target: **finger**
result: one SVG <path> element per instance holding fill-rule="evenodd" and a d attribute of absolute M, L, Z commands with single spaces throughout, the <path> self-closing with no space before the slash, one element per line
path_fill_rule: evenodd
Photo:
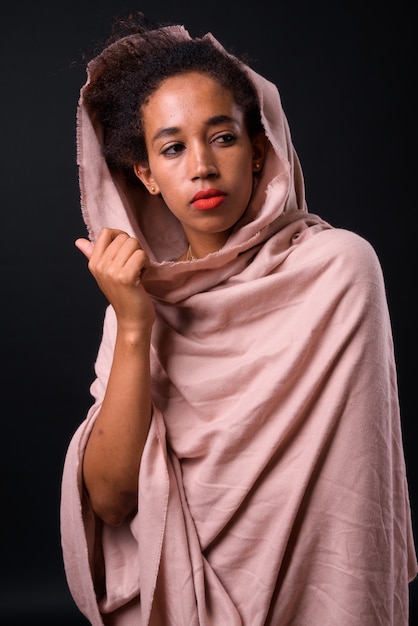
<path fill-rule="evenodd" d="M 80 238 L 75 241 L 75 243 L 76 247 L 85 255 L 88 260 L 90 259 L 93 252 L 94 246 L 94 244 L 88 240 L 84 238 Z"/>
<path fill-rule="evenodd" d="M 149 261 L 147 256 L 142 249 L 137 249 L 131 254 L 129 258 L 126 262 L 124 268 L 127 273 L 132 276 L 136 285 L 140 284 L 142 276 L 142 271 L 149 266 Z"/>
<path fill-rule="evenodd" d="M 132 255 L 136 255 L 137 252 L 141 252 L 141 257 L 143 256 L 146 258 L 145 252 L 141 249 L 138 240 L 132 237 L 128 237 L 123 241 L 121 236 L 115 244 L 115 248 L 114 261 L 117 262 L 120 267 L 122 267 L 131 260 Z M 116 243 L 120 244 L 116 251 Z"/>
<path fill-rule="evenodd" d="M 98 259 L 105 255 L 108 259 L 112 259 L 117 255 L 120 248 L 129 237 L 129 235 L 125 232 L 117 229 L 103 228 L 99 233 L 95 243 L 95 252 L 94 256 Z"/>

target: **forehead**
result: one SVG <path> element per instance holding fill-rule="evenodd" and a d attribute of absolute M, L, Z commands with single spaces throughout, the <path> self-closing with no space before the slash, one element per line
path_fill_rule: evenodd
<path fill-rule="evenodd" d="M 159 125 L 163 120 L 170 121 L 179 120 L 190 117 L 203 119 L 217 115 L 228 115 L 238 119 L 242 116 L 240 108 L 234 100 L 232 92 L 224 87 L 215 79 L 203 73 L 197 72 L 190 72 L 166 78 L 154 92 L 143 107 L 142 112 L 147 127 L 150 123 L 152 126 Z"/>

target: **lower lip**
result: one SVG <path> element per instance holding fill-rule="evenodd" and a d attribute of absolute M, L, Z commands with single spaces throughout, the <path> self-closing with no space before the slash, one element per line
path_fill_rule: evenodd
<path fill-rule="evenodd" d="M 192 203 L 195 208 L 199 210 L 210 210 L 216 208 L 222 204 L 226 196 L 221 196 L 214 196 L 206 198 L 202 198 L 197 200 Z"/>

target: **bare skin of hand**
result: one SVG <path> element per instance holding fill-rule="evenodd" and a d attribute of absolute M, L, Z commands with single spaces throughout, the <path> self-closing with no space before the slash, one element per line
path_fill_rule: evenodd
<path fill-rule="evenodd" d="M 141 284 L 141 271 L 147 266 L 148 260 L 145 252 L 141 249 L 137 240 L 121 230 L 113 229 L 102 229 L 99 234 L 95 244 L 86 239 L 77 239 L 75 244 L 89 261 L 88 266 L 98 285 L 115 310 L 119 325 L 134 330 L 154 323 L 155 313 L 151 300 Z"/>
<path fill-rule="evenodd" d="M 148 263 L 147 257 L 136 239 L 117 229 L 104 229 L 99 233 L 95 245 L 86 239 L 79 239 L 75 242 L 77 247 L 88 259 L 88 266 L 98 285 L 114 309 L 117 317 L 117 332 L 113 360 L 105 395 L 87 444 L 83 462 L 83 477 L 93 510 L 106 523 L 117 526 L 136 511 L 139 467 L 149 428 L 152 413 L 150 370 L 150 342 L 152 327 L 155 320 L 155 311 L 151 299 L 141 284 L 141 273 Z"/>

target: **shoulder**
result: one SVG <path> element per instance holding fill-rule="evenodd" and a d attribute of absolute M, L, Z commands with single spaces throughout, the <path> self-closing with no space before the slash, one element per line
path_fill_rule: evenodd
<path fill-rule="evenodd" d="M 305 252 L 310 260 L 315 261 L 321 266 L 332 267 L 341 277 L 366 278 L 380 281 L 382 276 L 381 265 L 376 251 L 369 241 L 355 232 L 340 228 L 328 228 L 316 233 L 316 235 L 307 240 Z"/>
<path fill-rule="evenodd" d="M 299 290 L 303 291 L 305 303 L 310 307 L 311 314 L 321 312 L 321 319 L 331 319 L 342 323 L 350 318 L 353 324 L 363 323 L 375 323 L 379 321 L 380 328 L 384 328 L 387 320 L 387 305 L 385 283 L 379 258 L 373 246 L 363 237 L 352 231 L 336 228 L 328 228 L 317 232 L 304 243 L 297 254 L 299 260 L 294 267 Z"/>
<path fill-rule="evenodd" d="M 363 237 L 355 232 L 344 229 L 329 227 L 318 230 L 295 247 L 286 264 L 295 286 L 291 288 L 302 290 L 305 298 L 317 304 L 319 300 L 323 300 L 324 305 L 343 300 L 353 307 L 369 306 L 386 307 L 386 289 L 381 265 L 377 254 L 373 246 Z"/>

